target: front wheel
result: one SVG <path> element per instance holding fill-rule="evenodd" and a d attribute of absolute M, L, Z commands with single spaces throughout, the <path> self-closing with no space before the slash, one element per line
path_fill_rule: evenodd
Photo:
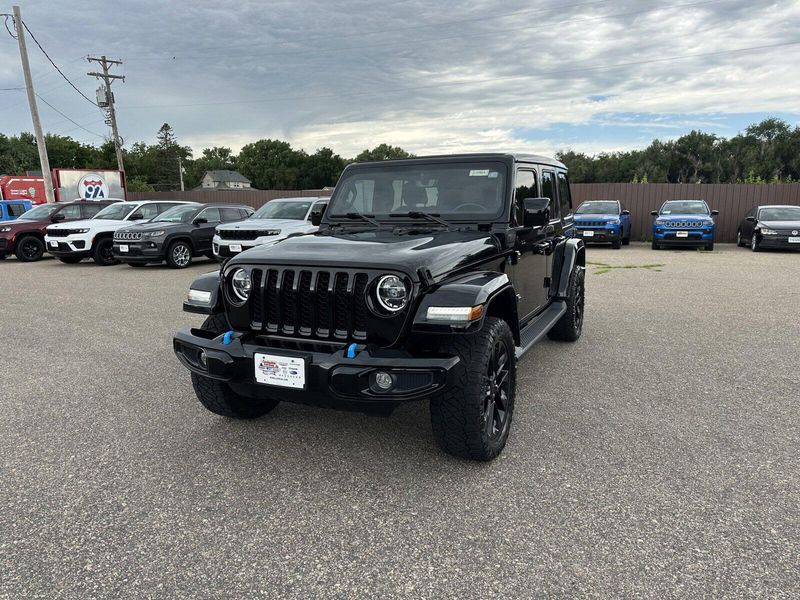
<path fill-rule="evenodd" d="M 713 251 L 714 249 L 714 242 L 712 242 L 705 245 L 705 250 L 708 251 Z"/>
<path fill-rule="evenodd" d="M 612 242 L 612 248 L 615 249 L 621 249 L 623 242 L 621 237 L 619 237 L 619 238 L 613 241 Z"/>
<path fill-rule="evenodd" d="M 756 235 L 755 231 L 752 235 L 751 239 L 751 243 L 750 245 L 752 252 L 758 252 L 760 251 L 759 242 Z"/>
<path fill-rule="evenodd" d="M 227 383 L 191 372 L 191 379 L 194 390 L 198 399 L 207 410 L 222 416 L 238 419 L 253 419 L 265 415 L 279 404 L 278 400 L 267 398 L 252 399 L 241 395 L 232 390 Z M 221 335 L 231 329 L 223 312 L 208 317 L 202 325 L 200 329 L 212 332 L 217 335 Z"/>
<path fill-rule="evenodd" d="M 442 343 L 441 351 L 457 356 L 459 361 L 455 368 L 452 386 L 432 398 L 430 402 L 432 429 L 437 444 L 446 452 L 455 456 L 480 461 L 487 461 L 496 457 L 503 449 L 508 438 L 513 414 L 516 386 L 516 364 L 513 335 L 508 325 L 504 320 L 494 317 L 487 317 L 480 331 L 473 334 L 458 335 Z"/>
<path fill-rule="evenodd" d="M 186 268 L 191 264 L 192 258 L 192 247 L 186 242 L 178 240 L 172 243 L 169 247 L 166 257 L 166 261 L 169 267 L 179 269 Z"/>
<path fill-rule="evenodd" d="M 119 260 L 116 259 L 113 254 L 113 240 L 110 238 L 103 238 L 96 243 L 93 254 L 93 258 L 95 263 L 101 266 L 109 266 L 119 264 Z"/>
<path fill-rule="evenodd" d="M 651 244 L 651 249 L 654 250 L 660 250 L 660 246 L 654 239 Z"/>
<path fill-rule="evenodd" d="M 581 336 L 584 317 L 585 270 L 577 264 L 571 275 L 566 303 L 568 308 L 565 313 L 547 334 L 551 340 L 573 342 Z"/>
<path fill-rule="evenodd" d="M 736 244 L 738 247 L 742 247 L 746 245 L 745 244 L 742 238 L 741 234 L 741 230 L 738 230 L 737 233 L 736 240 Z"/>
<path fill-rule="evenodd" d="M 45 250 L 43 241 L 39 238 L 31 235 L 28 235 L 23 237 L 18 241 L 15 253 L 19 260 L 25 262 L 31 262 L 40 260 Z"/>

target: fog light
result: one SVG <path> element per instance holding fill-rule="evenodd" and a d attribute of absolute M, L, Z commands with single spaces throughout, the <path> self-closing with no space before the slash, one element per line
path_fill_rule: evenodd
<path fill-rule="evenodd" d="M 376 373 L 374 377 L 374 381 L 376 386 L 382 390 L 387 391 L 392 388 L 394 382 L 394 378 L 389 373 L 380 371 Z"/>
<path fill-rule="evenodd" d="M 201 349 L 198 354 L 198 360 L 201 366 L 205 369 L 207 369 L 207 356 L 205 351 Z"/>

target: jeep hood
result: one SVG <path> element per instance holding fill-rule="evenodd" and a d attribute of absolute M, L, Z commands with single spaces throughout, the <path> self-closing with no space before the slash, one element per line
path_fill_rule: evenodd
<path fill-rule="evenodd" d="M 79 220 L 63 222 L 51 225 L 47 228 L 56 230 L 61 229 L 75 229 L 79 228 L 100 229 L 109 226 L 113 227 L 123 225 L 128 225 L 133 224 L 129 221 L 101 219 L 85 219 L 83 220 Z"/>
<path fill-rule="evenodd" d="M 256 219 L 250 218 L 243 221 L 218 226 L 217 229 L 222 230 L 242 230 L 265 229 L 282 229 L 297 228 L 311 224 L 303 219 Z"/>
<path fill-rule="evenodd" d="M 593 214 L 595 215 L 587 214 L 575 215 L 575 222 L 584 220 L 589 221 L 603 220 L 607 220 L 620 219 L 620 215 L 612 214 Z"/>
<path fill-rule="evenodd" d="M 259 246 L 245 252 L 231 260 L 231 264 L 305 265 L 317 267 L 383 269 L 401 271 L 416 279 L 418 269 L 428 269 L 435 278 L 470 264 L 487 260 L 499 254 L 501 248 L 497 238 L 488 232 L 470 231 L 430 231 L 414 234 L 398 234 L 388 229 L 372 229 L 365 231 L 340 232 L 332 233 L 328 231 L 282 239 L 271 246 Z"/>
<path fill-rule="evenodd" d="M 669 214 L 662 214 L 657 217 L 655 221 L 670 221 L 677 220 L 700 221 L 712 221 L 713 219 L 710 215 L 694 214 L 671 213 Z"/>

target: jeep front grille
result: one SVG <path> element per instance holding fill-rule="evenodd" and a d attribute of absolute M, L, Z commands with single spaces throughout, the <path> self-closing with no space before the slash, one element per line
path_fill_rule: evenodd
<path fill-rule="evenodd" d="M 664 226 L 672 228 L 697 228 L 710 227 L 710 224 L 698 221 L 668 221 L 664 223 Z"/>
<path fill-rule="evenodd" d="M 50 237 L 66 237 L 73 234 L 77 234 L 78 232 L 77 230 L 67 229 L 54 229 L 50 230 L 47 230 L 47 235 Z"/>
<path fill-rule="evenodd" d="M 375 275 L 359 271 L 325 270 L 314 268 L 276 268 L 254 268 L 251 273 L 253 288 L 250 310 L 251 329 L 266 333 L 319 339 L 364 341 L 367 337 L 367 324 L 370 317 L 366 296 L 368 286 Z"/>
<path fill-rule="evenodd" d="M 608 223 L 604 221 L 576 221 L 575 224 L 578 227 L 604 227 Z"/>
<path fill-rule="evenodd" d="M 223 229 L 217 231 L 221 239 L 230 240 L 255 240 L 256 238 L 271 235 L 275 235 L 273 230 L 227 230 Z"/>
<path fill-rule="evenodd" d="M 142 232 L 137 232 L 117 231 L 114 235 L 114 239 L 120 240 L 131 241 L 136 241 L 141 240 L 142 236 Z"/>

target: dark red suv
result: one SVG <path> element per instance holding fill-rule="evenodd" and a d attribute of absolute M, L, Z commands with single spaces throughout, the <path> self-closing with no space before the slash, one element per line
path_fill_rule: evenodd
<path fill-rule="evenodd" d="M 7 255 L 15 254 L 18 259 L 26 262 L 37 261 L 42 257 L 45 248 L 44 239 L 46 227 L 54 223 L 92 218 L 102 209 L 112 203 L 112 201 L 77 201 L 67 203 L 45 204 L 37 206 L 26 212 L 14 221 L 0 223 L 0 260 L 5 259 Z"/>

